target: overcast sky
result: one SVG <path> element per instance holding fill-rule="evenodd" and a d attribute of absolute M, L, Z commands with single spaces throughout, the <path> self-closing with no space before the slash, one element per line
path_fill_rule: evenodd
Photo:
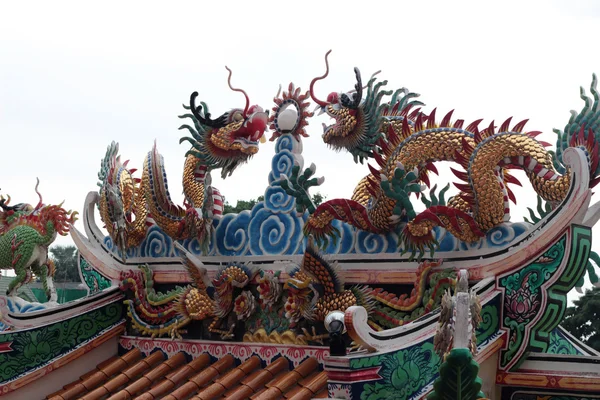
<path fill-rule="evenodd" d="M 353 66 L 359 67 L 365 77 L 381 68 L 380 78 L 389 80 L 388 88 L 406 87 L 421 94 L 428 111 L 437 106 L 439 115 L 455 108 L 455 115 L 468 121 L 480 118 L 502 122 L 506 117 L 529 118 L 528 128 L 545 132 L 539 139 L 555 143 L 552 128 L 563 128 L 572 109 L 580 110 L 579 85 L 588 88 L 593 72 L 600 73 L 597 28 L 600 24 L 600 3 L 593 1 L 504 1 L 500 2 L 430 1 L 223 1 L 161 2 L 159 6 L 148 1 L 140 2 L 3 2 L 0 17 L 0 133 L 2 140 L 0 194 L 10 194 L 16 202 L 37 202 L 33 189 L 36 176 L 41 180 L 40 190 L 48 204 L 66 200 L 65 207 L 81 211 L 87 192 L 97 189 L 97 173 L 107 145 L 113 140 L 119 141 L 122 157 L 141 169 L 142 160 L 156 138 L 160 154 L 164 155 L 172 198 L 181 204 L 181 178 L 186 144 L 178 145 L 181 103 L 187 103 L 191 92 L 197 90 L 215 115 L 244 104 L 242 96 L 227 89 L 225 64 L 233 70 L 233 85 L 246 89 L 252 101 L 270 109 L 279 84 L 294 82 L 305 90 L 313 77 L 323 72 L 323 53 L 332 48 L 330 78 L 317 84 L 316 91 L 323 98 L 331 91 L 350 90 L 354 84 Z M 312 136 L 304 141 L 304 160 L 317 163 L 317 174 L 327 179 L 320 190 L 327 198 L 348 197 L 367 167 L 354 164 L 348 153 L 333 154 L 320 140 L 324 118 L 311 120 L 308 131 Z M 223 182 L 215 173 L 212 180 L 230 202 L 260 196 L 265 188 L 274 145 L 268 141 L 250 163 Z M 518 192 L 520 205 L 533 205 L 532 189 Z M 524 207 L 514 207 L 513 220 L 520 220 Z M 70 237 L 58 241 L 69 244 Z M 452 177 L 443 177 L 443 185 Z"/>

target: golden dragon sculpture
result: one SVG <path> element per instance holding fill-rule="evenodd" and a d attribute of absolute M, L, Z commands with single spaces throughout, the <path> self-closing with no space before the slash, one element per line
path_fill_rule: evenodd
<path fill-rule="evenodd" d="M 309 237 L 306 249 L 300 267 L 290 271 L 290 276 L 285 282 L 284 287 L 288 295 L 284 307 L 285 315 L 290 321 L 290 327 L 294 328 L 301 318 L 310 321 L 323 322 L 328 314 L 332 311 L 345 311 L 349 306 L 359 305 L 364 307 L 370 312 L 373 306 L 373 302 L 370 295 L 371 288 L 363 286 L 356 286 L 346 289 L 342 278 L 338 272 L 339 268 L 337 264 L 327 261 L 320 253 L 312 238 Z"/>
<path fill-rule="evenodd" d="M 546 150 L 549 144 L 535 139 L 541 132 L 525 130 L 526 120 L 513 124 L 510 117 L 498 127 L 493 120 L 487 127 L 480 127 L 482 119 L 468 124 L 462 119 L 454 119 L 452 110 L 438 121 L 435 108 L 428 116 L 417 107 L 423 104 L 415 100 L 418 95 L 403 88 L 396 91 L 383 91 L 386 81 L 377 82 L 374 76 L 363 87 L 360 71 L 355 68 L 357 82 L 354 91 L 347 93 L 331 93 L 325 101 L 318 99 L 314 91 L 315 83 L 329 74 L 328 53 L 325 58 L 327 68 L 325 74 L 314 79 L 310 86 L 310 94 L 321 110 L 334 120 L 335 124 L 324 126 L 323 141 L 334 149 L 350 151 L 356 162 L 371 158 L 376 163 L 369 165 L 370 173 L 360 180 L 350 199 L 334 199 L 315 207 L 310 202 L 306 183 L 298 179 L 299 167 L 294 169 L 291 177 L 285 179 L 281 184 L 291 196 L 295 196 L 311 214 L 304 228 L 305 234 L 313 236 L 321 242 L 340 234 L 331 222 L 338 220 L 348 223 L 359 229 L 375 233 L 398 232 L 403 250 L 422 255 L 426 249 L 435 250 L 434 226 L 444 228 L 461 241 L 476 242 L 490 230 L 510 217 L 509 201 L 517 202 L 508 184 L 520 184 L 509 172 L 513 169 L 523 170 L 537 194 L 553 207 L 564 200 L 570 187 L 571 177 L 562 160 L 562 153 L 569 147 L 581 148 L 589 158 L 590 188 L 598 184 L 600 172 L 598 142 L 600 138 L 600 103 L 595 74 L 591 86 L 592 98 L 587 97 L 582 89 L 581 96 L 586 106 L 578 113 L 574 111 L 564 131 L 555 130 L 558 136 L 556 152 Z M 449 185 L 437 197 L 433 187 L 431 199 L 422 198 L 428 208 L 418 214 L 411 203 L 411 194 L 420 195 L 424 185 L 429 186 L 428 172 L 438 173 L 433 163 L 440 161 L 453 162 L 458 168 L 452 169 L 461 182 L 454 184 L 461 192 L 446 201 L 444 195 Z M 392 96 L 389 102 L 381 101 L 386 94 Z"/>
<path fill-rule="evenodd" d="M 232 337 L 235 322 L 227 321 L 231 315 L 237 315 L 238 319 L 244 318 L 253 311 L 254 304 L 247 300 L 249 292 L 243 290 L 253 278 L 256 273 L 253 269 L 241 264 L 232 263 L 220 268 L 212 282 L 207 279 L 206 271 L 201 262 L 179 245 L 184 263 L 193 283 L 184 287 L 179 287 L 167 292 L 157 292 L 154 288 L 154 274 L 148 266 L 140 266 L 140 271 L 131 270 L 122 273 L 120 286 L 123 291 L 131 289 L 132 299 L 125 301 L 132 325 L 141 333 L 156 336 L 169 335 L 173 338 L 181 338 L 182 328 L 194 321 L 213 320 L 208 327 L 208 332 L 219 334 L 223 339 Z M 224 323 L 229 326 L 228 330 L 219 329 Z M 209 296 L 208 290 L 212 285 L 213 297 Z"/>
<path fill-rule="evenodd" d="M 183 176 L 183 190 L 185 198 L 183 207 L 175 204 L 171 199 L 168 187 L 163 158 L 158 152 L 156 146 L 148 153 L 143 165 L 142 179 L 132 177 L 135 170 L 127 168 L 127 162 L 121 162 L 118 153 L 118 144 L 113 142 L 108 148 L 98 175 L 100 190 L 99 211 L 107 230 L 125 258 L 127 248 L 139 245 L 144 238 L 149 226 L 156 224 L 168 235 L 176 240 L 191 238 L 197 238 L 204 249 L 208 245 L 213 219 L 219 218 L 223 210 L 223 200 L 218 190 L 211 186 L 210 171 L 220 169 L 222 178 L 230 176 L 239 165 L 247 161 L 258 152 L 259 141 L 263 141 L 268 122 L 268 114 L 259 105 L 252 105 L 245 91 L 231 86 L 231 69 L 229 73 L 228 83 L 231 90 L 242 93 L 246 101 L 244 108 L 235 108 L 213 120 L 205 102 L 196 107 L 197 92 L 192 93 L 189 106 L 183 107 L 191 112 L 179 117 L 191 119 L 192 125 L 185 124 L 180 127 L 192 135 L 181 138 L 180 143 L 187 141 L 192 147 L 186 154 Z"/>

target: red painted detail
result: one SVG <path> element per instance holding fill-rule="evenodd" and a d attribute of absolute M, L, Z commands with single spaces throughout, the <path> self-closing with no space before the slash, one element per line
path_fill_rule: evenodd
<path fill-rule="evenodd" d="M 542 164 L 537 163 L 533 168 L 532 171 L 536 174 L 537 174 L 545 168 Z"/>
<path fill-rule="evenodd" d="M 442 120 L 441 125 L 442 127 L 446 127 L 450 125 L 450 121 L 454 110 L 451 110 L 446 114 Z"/>
<path fill-rule="evenodd" d="M 0 353 L 10 352 L 14 350 L 12 348 L 11 346 L 13 342 L 11 341 L 12 342 L 8 342 L 0 343 Z"/>
<path fill-rule="evenodd" d="M 516 132 L 522 132 L 522 131 L 524 127 L 528 121 L 528 119 L 525 119 L 515 125 L 512 130 Z"/>
<path fill-rule="evenodd" d="M 513 117 L 509 117 L 508 119 L 503 122 L 499 130 L 499 132 L 504 132 L 509 131 L 510 122 L 511 122 Z"/>
<path fill-rule="evenodd" d="M 363 220 L 366 225 L 366 230 L 375 233 L 383 233 L 380 229 L 371 223 L 367 210 L 363 205 L 354 200 L 340 199 L 334 199 L 321 204 L 315 211 L 313 217 L 317 216 L 326 211 L 328 211 L 333 215 L 335 219 L 346 222 L 360 229 L 365 229 L 365 226 L 358 221 L 353 216 L 354 212 L 358 211 Z M 341 208 L 346 217 L 340 215 L 336 209 L 336 207 Z"/>
<path fill-rule="evenodd" d="M 543 179 L 550 180 L 553 176 L 554 178 L 555 172 L 551 170 L 550 170 L 544 175 Z"/>
<path fill-rule="evenodd" d="M 428 119 L 427 124 L 427 129 L 431 129 L 435 128 L 435 116 L 437 109 L 438 108 L 434 108 L 431 112 Z"/>
<path fill-rule="evenodd" d="M 381 379 L 381 377 L 378 373 L 381 367 L 377 367 L 356 371 L 334 371 L 328 370 L 327 372 L 328 380 L 334 381 L 345 382 L 355 382 L 377 380 Z"/>

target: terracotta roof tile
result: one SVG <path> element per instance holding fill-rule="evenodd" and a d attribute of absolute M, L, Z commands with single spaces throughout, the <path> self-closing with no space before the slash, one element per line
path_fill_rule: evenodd
<path fill-rule="evenodd" d="M 298 386 L 289 392 L 284 395 L 285 398 L 291 400 L 306 400 L 314 398 L 320 392 L 327 387 L 327 374 L 324 370 L 323 372 L 316 372 L 308 377 L 298 382 Z"/>
<path fill-rule="evenodd" d="M 50 397 L 50 400 L 68 400 L 78 398 L 101 385 L 113 376 L 128 367 L 132 365 L 142 358 L 142 352 L 138 349 L 134 349 L 120 357 L 113 357 L 111 362 L 108 360 L 98 365 L 95 370 L 82 376 L 83 379 L 65 386 L 65 389 Z"/>
<path fill-rule="evenodd" d="M 210 356 L 207 354 L 203 354 L 198 357 L 187 364 L 182 366 L 175 371 L 169 374 L 160 382 L 149 390 L 135 399 L 144 400 L 151 400 L 161 398 L 169 393 L 183 382 L 187 380 L 191 375 L 197 372 L 210 363 Z"/>
<path fill-rule="evenodd" d="M 174 355 L 162 363 L 152 369 L 143 376 L 136 380 L 120 391 L 111 396 L 108 400 L 128 400 L 150 388 L 152 385 L 179 366 L 185 362 L 185 354 L 180 352 Z"/>
<path fill-rule="evenodd" d="M 308 358 L 299 365 L 295 369 L 284 374 L 281 374 L 266 385 L 267 389 L 259 393 L 255 396 L 251 397 L 251 399 L 262 400 L 270 400 L 279 399 L 287 393 L 295 388 L 297 384 L 301 379 L 305 378 L 318 369 L 318 361 L 314 358 Z M 306 389 L 312 393 L 313 393 L 310 389 Z M 327 381 L 325 378 L 325 385 Z"/>
<path fill-rule="evenodd" d="M 251 357 L 239 366 L 231 370 L 219 378 L 214 383 L 203 390 L 192 399 L 201 400 L 205 400 L 217 398 L 236 385 L 248 374 L 260 367 L 260 359 L 256 356 Z"/>
<path fill-rule="evenodd" d="M 280 357 L 265 368 L 254 372 L 245 378 L 241 380 L 240 385 L 232 388 L 225 393 L 224 397 L 229 400 L 238 400 L 247 399 L 258 391 L 262 390 L 269 381 L 273 379 L 274 375 L 288 368 L 289 362 L 286 358 Z"/>
<path fill-rule="evenodd" d="M 212 382 L 215 377 L 229 370 L 234 363 L 234 357 L 228 354 L 207 367 L 189 379 L 187 383 L 184 384 L 175 390 L 169 395 L 164 398 L 164 400 L 178 400 L 183 398 L 187 398 L 191 395 L 197 392 L 208 384 Z"/>
<path fill-rule="evenodd" d="M 247 386 L 242 385 L 240 386 L 234 387 L 234 388 L 226 392 L 222 397 L 228 400 L 242 400 L 249 399 L 252 394 L 254 394 L 253 390 Z"/>
<path fill-rule="evenodd" d="M 92 371 L 85 374 L 78 380 L 67 385 L 60 391 L 47 397 L 52 400 L 67 400 L 71 399 L 92 400 L 128 400 L 132 399 L 145 400 L 188 400 L 223 399 L 234 400 L 251 399 L 260 400 L 281 399 L 300 400 L 327 397 L 327 372 L 318 372 L 318 361 L 314 358 L 307 359 L 290 372 L 290 361 L 285 357 L 279 357 L 262 369 L 260 357 L 254 355 L 236 367 L 234 357 L 229 354 L 212 363 L 209 354 L 203 354 L 186 363 L 186 355 L 180 352 L 167 359 L 162 351 L 155 351 L 143 359 L 140 349 L 135 349 L 120 357 L 112 357 L 101 363 Z"/>
<path fill-rule="evenodd" d="M 285 393 L 283 394 L 283 398 L 285 399 L 289 399 L 295 397 L 299 394 L 300 394 L 300 398 L 302 398 L 302 390 L 307 391 L 307 389 L 297 385 L 295 385 Z M 310 392 L 311 394 L 312 396 L 312 392 Z"/>
<path fill-rule="evenodd" d="M 132 366 L 113 378 L 108 382 L 92 391 L 86 395 L 80 398 L 80 400 L 97 400 L 105 397 L 117 392 L 122 387 L 126 385 L 131 381 L 137 378 L 145 372 L 155 366 L 161 361 L 163 361 L 165 357 L 163 353 L 158 350 L 147 357 L 142 359 Z"/>

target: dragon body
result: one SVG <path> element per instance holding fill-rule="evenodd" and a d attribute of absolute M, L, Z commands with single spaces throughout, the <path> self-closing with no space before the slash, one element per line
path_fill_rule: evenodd
<path fill-rule="evenodd" d="M 453 120 L 451 111 L 438 122 L 435 109 L 428 116 L 415 107 L 423 104 L 414 99 L 417 95 L 403 88 L 394 92 L 385 92 L 380 90 L 387 82 L 377 82 L 373 76 L 363 88 L 359 70 L 355 68 L 357 83 L 354 92 L 329 95 L 326 102 L 314 96 L 314 82 L 327 76 L 329 68 L 327 63 L 327 72 L 312 81 L 310 94 L 322 111 L 335 120 L 333 125 L 324 127 L 323 141 L 335 149 L 349 151 L 356 161 L 375 160 L 374 166 L 369 165 L 370 173 L 359 182 L 350 199 L 336 199 L 325 202 L 313 211 L 305 226 L 305 233 L 321 241 L 339 235 L 332 222 L 339 220 L 373 233 L 399 232 L 405 250 L 423 253 L 425 248 L 435 249 L 433 230 L 436 226 L 447 230 L 460 240 L 473 243 L 491 229 L 510 218 L 509 201 L 517 202 L 508 184 L 520 184 L 510 173 L 511 168 L 523 170 L 539 196 L 551 205 L 556 205 L 565 199 L 570 186 L 570 174 L 562 164 L 562 154 L 567 147 L 580 147 L 588 156 L 591 188 L 598 183 L 600 172 L 598 142 L 600 138 L 600 104 L 595 75 L 591 87 L 593 100 L 581 93 L 586 105 L 580 113 L 575 112 L 564 131 L 558 131 L 557 154 L 547 150 L 549 144 L 536 139 L 539 131 L 525 131 L 526 120 L 512 125 L 510 117 L 498 127 L 493 122 L 487 127 L 480 127 L 481 119 L 467 125 L 462 119 Z M 433 201 L 422 198 L 428 207 L 420 214 L 415 211 L 410 201 L 413 194 L 418 196 L 429 183 L 428 172 L 437 172 L 434 163 L 440 161 L 452 162 L 458 168 L 452 170 L 462 182 L 454 183 L 461 193 L 445 201 L 443 195 Z M 288 180 L 284 186 L 301 201 L 306 201 L 294 192 L 294 182 Z M 383 102 L 383 96 L 391 94 L 391 101 Z M 363 100 L 363 89 L 368 89 Z"/>
<path fill-rule="evenodd" d="M 379 288 L 374 289 L 370 294 L 377 305 L 373 310 L 369 324 L 378 330 L 394 328 L 415 320 L 440 306 L 441 300 L 445 290 L 455 287 L 456 281 L 456 272 L 451 269 L 433 272 L 432 269 L 441 265 L 441 261 L 422 261 L 416 273 L 417 277 L 410 295 L 403 294 L 399 296 Z"/>
<path fill-rule="evenodd" d="M 345 311 L 349 306 L 359 305 L 364 307 L 370 312 L 373 306 L 368 287 L 358 286 L 346 289 L 343 281 L 337 272 L 338 266 L 329 262 L 322 257 L 312 239 L 310 238 L 305 252 L 300 267 L 292 271 L 289 278 L 285 281 L 284 288 L 288 293 L 284 309 L 287 317 L 290 321 L 290 327 L 294 327 L 302 317 L 308 321 L 314 321 L 323 322 L 328 314 L 332 311 Z"/>
<path fill-rule="evenodd" d="M 128 161 L 122 163 L 118 155 L 119 145 L 112 141 L 102 162 L 102 167 L 99 173 L 100 198 L 98 206 L 101 217 L 110 236 L 114 238 L 119 248 L 124 249 L 138 245 L 145 236 L 147 228 L 147 213 L 145 189 L 138 178 L 133 178 L 134 169 L 127 169 Z"/>
<path fill-rule="evenodd" d="M 254 275 L 251 270 L 242 265 L 232 264 L 222 268 L 212 282 L 214 289 L 214 298 L 210 297 L 207 291 L 209 284 L 206 275 L 206 271 L 194 256 L 182 250 L 184 263 L 192 279 L 192 284 L 184 287 L 178 287 L 166 293 L 154 291 L 153 272 L 146 266 L 140 266 L 140 272 L 126 272 L 122 278 L 121 285 L 121 290 L 131 289 L 134 299 L 125 301 L 133 326 L 143 334 L 148 334 L 154 337 L 168 334 L 172 337 L 180 337 L 181 329 L 193 321 L 200 321 L 213 318 L 212 322 L 208 328 L 209 332 L 219 334 L 224 338 L 230 338 L 235 324 L 230 325 L 230 329 L 226 331 L 218 328 L 233 311 L 243 315 L 244 307 L 234 308 L 235 290 L 246 286 Z"/>
<path fill-rule="evenodd" d="M 171 201 L 163 158 L 158 152 L 156 146 L 145 157 L 141 179 L 132 179 L 133 170 L 128 170 L 125 163 L 121 164 L 117 156 L 118 146 L 113 144 L 109 148 L 102 164 L 102 169 L 99 175 L 101 188 L 99 205 L 101 215 L 109 233 L 124 255 L 127 248 L 135 246 L 143 240 L 148 226 L 155 224 L 175 240 L 197 238 L 204 249 L 208 246 L 213 219 L 219 218 L 223 210 L 223 199 L 218 190 L 211 186 L 210 171 L 220 169 L 222 178 L 230 176 L 237 167 L 258 152 L 258 147 L 268 123 L 268 114 L 258 105 L 250 105 L 249 98 L 243 90 L 231 87 L 229 70 L 229 87 L 244 94 L 247 103 L 243 109 L 233 109 L 213 120 L 205 102 L 196 107 L 197 92 L 192 93 L 189 106 L 183 107 L 191 112 L 179 117 L 191 119 L 192 125 L 184 124 L 180 128 L 188 131 L 191 135 L 181 138 L 180 143 L 187 141 L 192 147 L 186 154 L 183 176 L 183 190 L 185 199 L 182 207 Z"/>
<path fill-rule="evenodd" d="M 49 301 L 56 301 L 56 293 L 52 281 L 55 271 L 55 264 L 48 256 L 48 248 L 58 235 L 67 235 L 71 225 L 76 221 L 77 212 L 67 211 L 60 205 L 44 205 L 40 194 L 40 200 L 36 207 L 26 204 L 18 204 L 14 206 L 9 206 L 10 200 L 0 199 L 0 269 L 13 269 L 16 276 L 10 282 L 6 295 L 15 296 L 19 287 L 31 281 L 34 275 L 40 278 Z"/>

